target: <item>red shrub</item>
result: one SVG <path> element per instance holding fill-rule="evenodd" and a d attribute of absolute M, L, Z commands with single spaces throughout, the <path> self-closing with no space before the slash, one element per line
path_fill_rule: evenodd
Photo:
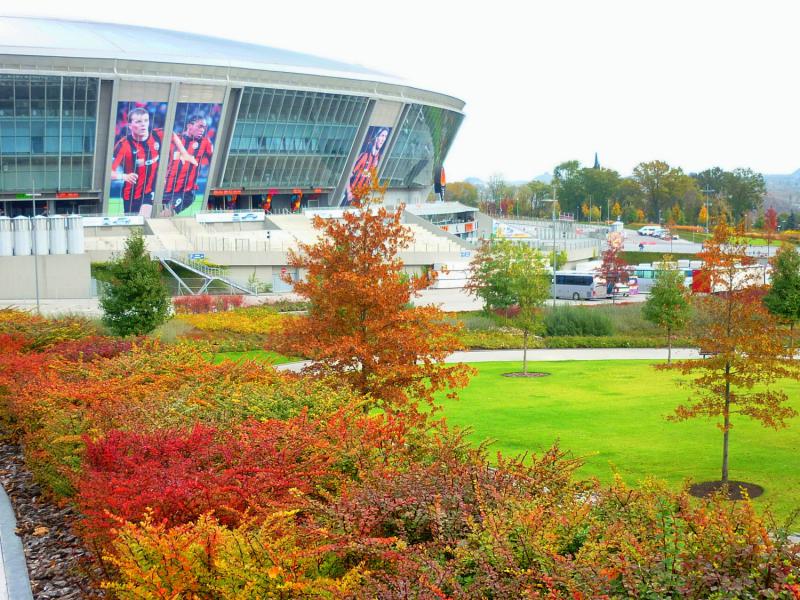
<path fill-rule="evenodd" d="M 220 312 L 230 310 L 234 308 L 238 308 L 243 305 L 244 299 L 242 295 L 225 295 L 216 297 L 216 311 Z"/>
<path fill-rule="evenodd" d="M 247 423 L 232 431 L 224 432 L 198 424 L 191 430 L 158 430 L 153 433 L 114 431 L 95 443 L 87 439 L 83 471 L 78 482 L 77 502 L 85 516 L 84 529 L 86 536 L 101 541 L 109 538 L 109 530 L 117 525 L 113 516 L 134 522 L 143 518 L 148 508 L 152 510 L 154 520 L 173 525 L 191 522 L 206 513 L 212 513 L 224 524 L 236 526 L 245 510 L 256 511 L 281 509 L 295 504 L 292 488 L 304 493 L 312 492 L 314 480 L 324 474 L 327 461 L 321 453 L 313 451 L 315 435 L 305 418 L 284 422 Z"/>
<path fill-rule="evenodd" d="M 8 392 L 9 397 L 13 396 L 16 388 L 39 374 L 47 362 L 49 357 L 45 354 L 25 351 L 29 340 L 21 335 L 0 333 L 0 396 L 4 391 Z"/>
<path fill-rule="evenodd" d="M 174 309 L 177 314 L 195 314 L 227 311 L 233 308 L 237 308 L 243 306 L 244 298 L 240 295 L 226 295 L 212 296 L 208 294 L 201 294 L 199 295 L 173 297 L 173 305 Z"/>
<path fill-rule="evenodd" d="M 77 360 L 81 358 L 85 361 L 92 361 L 98 358 L 111 358 L 120 354 L 130 351 L 133 345 L 136 340 L 126 339 L 112 338 L 101 336 L 90 336 L 85 338 L 63 342 L 50 348 L 50 352 L 68 360 Z"/>

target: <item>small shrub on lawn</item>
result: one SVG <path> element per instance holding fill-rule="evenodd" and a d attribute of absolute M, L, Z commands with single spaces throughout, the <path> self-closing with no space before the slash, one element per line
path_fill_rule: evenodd
<path fill-rule="evenodd" d="M 547 336 L 610 336 L 613 332 L 611 320 L 607 315 L 588 308 L 563 306 L 552 309 L 544 316 L 544 324 Z"/>

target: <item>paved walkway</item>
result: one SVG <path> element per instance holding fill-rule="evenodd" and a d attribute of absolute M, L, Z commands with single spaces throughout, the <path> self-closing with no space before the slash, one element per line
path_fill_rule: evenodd
<path fill-rule="evenodd" d="M 21 540 L 16 533 L 16 519 L 11 503 L 4 489 L 0 485 L 0 600 L 33 600 L 25 557 Z"/>
<path fill-rule="evenodd" d="M 528 361 L 533 362 L 561 361 L 570 360 L 588 361 L 595 360 L 667 360 L 667 348 L 614 348 L 610 349 L 528 349 Z M 456 352 L 444 359 L 447 363 L 470 362 L 502 362 L 523 361 L 523 350 L 479 350 Z M 672 348 L 672 355 L 674 359 L 686 359 L 701 358 L 696 348 Z M 277 365 L 276 369 L 298 372 L 310 363 L 310 361 L 302 361 Z"/>

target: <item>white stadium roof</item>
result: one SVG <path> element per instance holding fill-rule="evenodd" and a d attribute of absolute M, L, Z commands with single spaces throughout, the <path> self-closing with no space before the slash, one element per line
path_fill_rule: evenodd
<path fill-rule="evenodd" d="M 408 85 L 398 78 L 357 65 L 340 62 L 306 54 L 265 46 L 209 36 L 147 27 L 45 18 L 10 16 L 0 16 L 0 54 L 35 56 L 55 56 L 172 63 L 278 71 L 349 78 L 403 85 Z"/>

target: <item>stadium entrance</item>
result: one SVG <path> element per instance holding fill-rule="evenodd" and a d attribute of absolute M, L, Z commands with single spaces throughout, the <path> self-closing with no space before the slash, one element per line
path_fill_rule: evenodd
<path fill-rule="evenodd" d="M 58 214 L 63 215 L 73 214 L 90 215 L 97 215 L 102 213 L 102 204 L 99 198 L 88 195 L 68 195 L 56 194 L 54 198 L 51 194 L 37 194 L 35 198 L 35 214 L 45 216 Z M 33 203 L 30 194 L 18 194 L 11 198 L 0 198 L 0 216 L 14 217 L 19 216 L 32 216 L 33 210 Z"/>
<path fill-rule="evenodd" d="M 213 211 L 233 210 L 240 211 L 262 210 L 267 213 L 284 214 L 299 212 L 305 208 L 315 208 L 328 205 L 328 194 L 320 192 L 306 193 L 301 192 L 273 193 L 250 193 L 228 190 L 213 190 L 208 199 L 208 210 Z"/>

